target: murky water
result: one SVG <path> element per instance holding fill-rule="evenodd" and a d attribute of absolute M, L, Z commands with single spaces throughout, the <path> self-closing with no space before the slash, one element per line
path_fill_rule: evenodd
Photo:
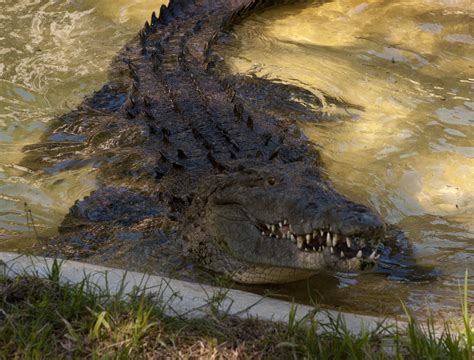
<path fill-rule="evenodd" d="M 317 277 L 310 282 L 286 287 L 285 293 L 300 299 L 308 296 L 308 289 L 323 296 L 324 302 L 345 307 L 392 312 L 400 312 L 400 298 L 414 309 L 422 310 L 428 304 L 436 310 L 457 309 L 459 302 L 459 282 L 463 277 L 466 269 L 470 269 L 470 283 L 474 285 L 474 6 L 471 0 L 448 1 L 436 0 L 369 1 L 340 0 L 324 4 L 317 3 L 280 8 L 252 17 L 236 28 L 225 58 L 233 72 L 254 75 L 297 85 L 320 95 L 325 92 L 364 109 L 342 111 L 328 105 L 326 110 L 330 121 L 301 124 L 307 136 L 321 150 L 327 173 L 339 191 L 378 210 L 387 221 L 403 229 L 414 245 L 416 263 L 433 268 L 442 274 L 435 281 L 405 282 L 392 276 L 388 278 L 375 274 L 356 276 L 344 274 Z"/>
<path fill-rule="evenodd" d="M 50 171 L 36 173 L 19 165 L 23 157 L 22 149 L 25 145 L 37 143 L 53 118 L 70 110 L 86 96 L 102 86 L 107 81 L 107 68 L 115 53 L 137 32 L 144 22 L 164 1 L 145 0 L 133 1 L 121 0 L 79 1 L 32 0 L 0 0 L 0 203 L 0 249 L 13 249 L 24 248 L 34 243 L 36 237 L 31 221 L 26 219 L 25 203 L 33 216 L 35 228 L 40 237 L 53 234 L 59 223 L 74 201 L 88 195 L 95 186 L 94 169 L 86 168 L 59 173 Z"/>
<path fill-rule="evenodd" d="M 416 261 L 421 265 L 437 269 L 441 274 L 435 281 L 414 281 L 378 274 L 350 275 L 320 275 L 307 282 L 276 287 L 273 291 L 307 302 L 309 292 L 321 302 L 346 308 L 399 314 L 401 299 L 416 311 L 423 311 L 427 304 L 436 310 L 457 309 L 459 302 L 458 284 L 466 269 L 471 268 L 470 283 L 474 283 L 474 60 L 474 9 L 470 1 L 340 1 L 323 4 L 302 5 L 280 8 L 252 17 L 236 28 L 234 41 L 227 49 L 227 62 L 236 73 L 249 73 L 301 86 L 317 94 L 328 93 L 364 109 L 341 111 L 330 106 L 325 109 L 331 121 L 301 124 L 307 135 L 321 150 L 327 173 L 339 190 L 351 198 L 376 208 L 388 221 L 401 227 L 409 236 L 414 245 Z M 64 172 L 34 172 L 21 166 L 23 145 L 37 143 L 54 116 L 67 112 L 106 81 L 108 64 L 123 44 L 131 38 L 155 9 L 165 1 L 145 0 L 58 1 L 52 0 L 0 0 L 0 230 L 0 250 L 26 248 L 35 241 L 34 232 L 26 220 L 25 203 L 32 212 L 39 236 L 51 235 L 73 202 L 88 194 L 95 186 L 95 170 L 90 168 Z"/>

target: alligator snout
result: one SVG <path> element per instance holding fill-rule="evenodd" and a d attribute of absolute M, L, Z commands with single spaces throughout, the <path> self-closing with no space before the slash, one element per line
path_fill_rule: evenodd
<path fill-rule="evenodd" d="M 354 237 L 355 236 L 361 236 L 368 238 L 380 239 L 384 235 L 385 229 L 385 225 L 381 218 L 370 209 L 362 205 L 351 203 L 347 203 L 342 206 L 331 207 L 328 212 L 328 220 L 336 232 L 346 236 Z"/>

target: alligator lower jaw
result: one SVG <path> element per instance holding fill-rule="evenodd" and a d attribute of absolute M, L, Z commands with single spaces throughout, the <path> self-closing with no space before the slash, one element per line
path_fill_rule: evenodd
<path fill-rule="evenodd" d="M 315 275 L 315 272 L 309 270 L 293 268 L 277 267 L 251 266 L 244 269 L 234 272 L 231 276 L 233 280 L 239 283 L 256 285 L 257 284 L 280 284 L 298 281 L 306 279 Z"/>
<path fill-rule="evenodd" d="M 302 234 L 298 234 L 294 232 L 292 227 L 286 219 L 273 224 L 266 224 L 257 226 L 263 236 L 291 241 L 301 252 L 316 253 L 328 253 L 342 260 L 360 260 L 362 267 L 373 264 L 381 257 L 377 252 L 377 248 L 371 248 L 368 241 L 362 237 L 347 237 L 333 232 L 329 229 L 313 229 L 310 233 Z M 357 245 L 362 244 L 362 246 Z"/>

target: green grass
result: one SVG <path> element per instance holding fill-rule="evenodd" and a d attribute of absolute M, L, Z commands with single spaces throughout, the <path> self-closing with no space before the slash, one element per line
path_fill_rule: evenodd
<path fill-rule="evenodd" d="M 407 339 L 406 343 L 410 354 L 413 358 L 426 359 L 473 359 L 474 335 L 473 328 L 474 316 L 469 314 L 468 293 L 468 273 L 466 270 L 464 281 L 461 306 L 462 312 L 462 320 L 463 328 L 459 329 L 452 324 L 445 323 L 441 334 L 436 330 L 434 318 L 430 316 L 426 321 L 426 324 L 422 325 L 404 305 L 404 308 L 408 318 Z"/>
<path fill-rule="evenodd" d="M 437 334 L 432 320 L 422 324 L 407 310 L 409 325 L 404 332 L 384 327 L 355 336 L 348 331 L 340 317 L 326 324 L 318 323 L 313 314 L 300 321 L 296 320 L 294 307 L 287 324 L 273 323 L 255 320 L 241 320 L 218 311 L 225 294 L 219 294 L 211 298 L 209 316 L 201 319 L 190 320 L 164 315 L 165 304 L 161 303 L 159 294 L 155 296 L 144 295 L 139 289 L 127 296 L 121 293 L 114 295 L 98 288 L 87 279 L 76 285 L 63 285 L 59 284 L 60 266 L 56 263 L 50 271 L 49 277 L 43 280 L 30 276 L 20 276 L 13 280 L 0 278 L 0 358 L 98 358 L 113 359 L 120 358 L 260 358 L 357 359 L 472 359 L 473 333 L 473 316 L 468 313 L 467 280 L 464 285 L 462 304 L 463 329 L 453 330 L 447 324 L 443 334 Z M 325 335 L 317 335 L 318 330 L 330 331 Z"/>

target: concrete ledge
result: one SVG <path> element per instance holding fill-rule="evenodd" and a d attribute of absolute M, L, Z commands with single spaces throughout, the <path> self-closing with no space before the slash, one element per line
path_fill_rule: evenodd
<path fill-rule="evenodd" d="M 315 313 L 315 309 L 309 306 L 293 304 L 284 301 L 268 298 L 234 289 L 225 289 L 197 283 L 193 283 L 164 277 L 99 266 L 73 261 L 67 261 L 59 260 L 61 265 L 60 282 L 65 283 L 79 283 L 86 279 L 101 289 L 106 289 L 112 294 L 120 293 L 126 295 L 138 288 L 149 294 L 159 294 L 160 302 L 166 305 L 165 312 L 171 316 L 182 316 L 188 318 L 202 317 L 210 313 L 211 305 L 218 306 L 218 311 L 241 318 L 255 318 L 270 321 L 288 322 L 292 308 L 295 312 L 295 320 L 302 320 L 307 316 Z M 22 255 L 14 253 L 0 252 L 0 273 L 9 278 L 14 278 L 19 275 L 26 274 L 35 275 L 42 278 L 47 278 L 53 266 L 55 259 Z M 404 328 L 405 324 L 393 320 L 328 310 L 321 310 L 316 312 L 315 319 L 321 323 L 329 323 L 336 320 L 344 322 L 348 330 L 354 334 L 358 334 L 375 329 L 382 323 L 386 326 L 396 325 L 400 328 Z M 217 303 L 216 298 L 220 299 Z"/>

